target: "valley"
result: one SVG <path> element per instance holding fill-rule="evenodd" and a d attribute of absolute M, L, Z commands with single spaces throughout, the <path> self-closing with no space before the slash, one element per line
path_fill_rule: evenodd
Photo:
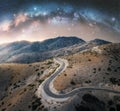
<path fill-rule="evenodd" d="M 0 66 L 0 87 L 1 91 L 0 96 L 0 107 L 1 111 L 28 111 L 26 110 L 33 111 L 79 111 L 79 109 L 86 111 L 100 111 L 101 108 L 104 111 L 113 111 L 111 110 L 119 111 L 120 85 L 120 58 L 119 60 L 120 54 L 120 43 L 113 43 L 98 39 L 94 40 L 89 42 L 77 43 L 70 46 L 66 46 L 58 49 L 51 50 L 50 53 L 53 54 L 48 60 L 45 56 L 45 60 L 40 61 L 40 63 L 38 59 L 36 62 L 30 63 L 31 59 L 25 59 L 24 56 L 22 58 L 18 63 L 18 61 L 1 63 Z M 21 62 L 25 60 L 26 64 Z M 11 50 L 19 50 L 17 49 L 8 49 Z M 71 41 L 74 41 L 74 36 Z M 2 45 L 1 50 L 4 49 Z M 32 58 L 34 56 L 28 55 Z M 19 41 L 19 47 L 21 46 Z M 57 39 L 53 42 L 54 42 L 59 39 Z M 41 50 L 39 53 L 41 54 Z M 27 48 L 26 53 L 28 49 Z M 49 52 L 43 52 L 48 53 Z M 65 38 L 68 39 L 70 38 Z"/>

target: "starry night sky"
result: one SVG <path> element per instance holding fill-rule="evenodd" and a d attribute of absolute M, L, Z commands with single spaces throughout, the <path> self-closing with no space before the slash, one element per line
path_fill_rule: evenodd
<path fill-rule="evenodd" d="M 88 41 L 95 38 L 99 38 L 112 41 L 115 42 L 120 42 L 120 0 L 0 0 L 0 43 L 2 43 L 16 41 L 20 40 L 39 41 L 49 38 L 51 38 L 59 36 L 77 36 L 83 39 Z"/>

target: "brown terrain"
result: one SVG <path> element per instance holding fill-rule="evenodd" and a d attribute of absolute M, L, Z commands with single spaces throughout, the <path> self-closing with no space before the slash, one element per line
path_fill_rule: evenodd
<path fill-rule="evenodd" d="M 98 47 L 96 47 L 81 53 L 77 53 L 75 54 L 62 57 L 63 58 L 67 59 L 69 61 L 69 65 L 65 71 L 60 75 L 58 76 L 54 82 L 54 85 L 57 90 L 63 93 L 66 92 L 70 91 L 73 89 L 80 87 L 93 87 L 106 88 L 120 91 L 120 44 L 107 44 L 109 45 L 105 45 Z M 120 111 L 120 95 L 103 91 L 83 91 L 73 97 L 69 102 L 58 108 L 59 110 L 64 111 Z"/>
<path fill-rule="evenodd" d="M 35 94 L 36 91 L 40 84 L 49 76 L 53 73 L 58 66 L 59 65 L 55 63 L 51 59 L 41 62 L 34 63 L 28 64 L 15 64 L 11 63 L 7 64 L 1 64 L 0 67 L 0 111 L 120 111 L 120 95 L 115 95 L 117 94 L 110 93 L 103 91 L 86 91 L 80 92 L 80 93 L 73 96 L 69 101 L 61 103 L 52 104 L 46 103 L 41 99 L 43 98 L 37 98 Z M 104 45 L 97 47 L 92 48 L 85 51 L 73 54 L 60 57 L 68 60 L 69 64 L 69 65 L 66 70 L 55 79 L 54 83 L 54 87 L 59 91 L 63 93 L 79 87 L 94 87 L 107 88 L 115 90 L 120 90 L 120 44 L 107 44 L 109 45 Z"/>
<path fill-rule="evenodd" d="M 0 89 L 1 87 L 0 94 L 0 111 L 26 111 L 43 110 L 45 109 L 40 100 L 42 99 L 36 97 L 35 94 L 36 91 L 38 87 L 46 77 L 50 74 L 56 69 L 57 65 L 52 62 L 54 61 L 50 60 L 45 60 L 47 61 L 41 62 L 30 64 L 1 64 L 0 67 Z M 47 74 L 44 73 L 48 72 L 47 73 Z M 43 76 L 44 75 L 46 76 Z"/>
<path fill-rule="evenodd" d="M 69 64 L 68 68 L 60 75 L 58 76 L 54 82 L 54 85 L 57 90 L 62 91 L 60 90 L 65 90 L 67 91 L 77 87 L 87 87 L 91 86 L 100 87 L 104 87 L 119 90 L 120 88 L 120 52 L 119 47 L 120 49 L 120 44 L 112 44 L 108 45 L 104 45 L 97 48 L 93 48 L 90 50 L 86 51 L 82 53 L 78 53 L 71 55 L 63 57 L 64 58 L 68 60 Z"/>

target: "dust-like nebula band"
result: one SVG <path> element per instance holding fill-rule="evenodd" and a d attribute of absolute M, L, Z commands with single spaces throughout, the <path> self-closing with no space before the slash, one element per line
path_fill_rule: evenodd
<path fill-rule="evenodd" d="M 86 40 L 88 40 L 96 38 L 100 38 L 114 42 L 119 42 L 120 40 L 120 21 L 119 23 L 120 15 L 120 1 L 118 0 L 3 0 L 5 1 L 0 1 L 0 43 L 15 41 L 19 40 L 40 41 L 49 38 L 59 36 L 77 36 L 82 38 Z"/>

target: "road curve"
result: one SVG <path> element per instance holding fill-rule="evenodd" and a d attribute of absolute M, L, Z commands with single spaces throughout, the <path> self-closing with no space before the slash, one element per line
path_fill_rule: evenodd
<path fill-rule="evenodd" d="M 65 70 L 68 64 L 67 64 L 66 60 L 58 58 L 53 59 L 59 64 L 60 64 L 60 65 L 53 74 L 40 85 L 38 89 L 36 94 L 37 94 L 38 97 L 41 95 L 43 98 L 50 101 L 50 100 L 57 101 L 64 101 L 68 100 L 68 99 L 81 91 L 95 91 L 93 90 L 103 91 L 111 93 L 120 94 L 120 91 L 116 91 L 111 89 L 102 88 L 94 87 L 83 87 L 77 88 L 67 93 L 61 94 L 53 90 L 55 88 L 51 88 L 52 85 L 53 87 L 53 82 L 56 77 Z"/>

